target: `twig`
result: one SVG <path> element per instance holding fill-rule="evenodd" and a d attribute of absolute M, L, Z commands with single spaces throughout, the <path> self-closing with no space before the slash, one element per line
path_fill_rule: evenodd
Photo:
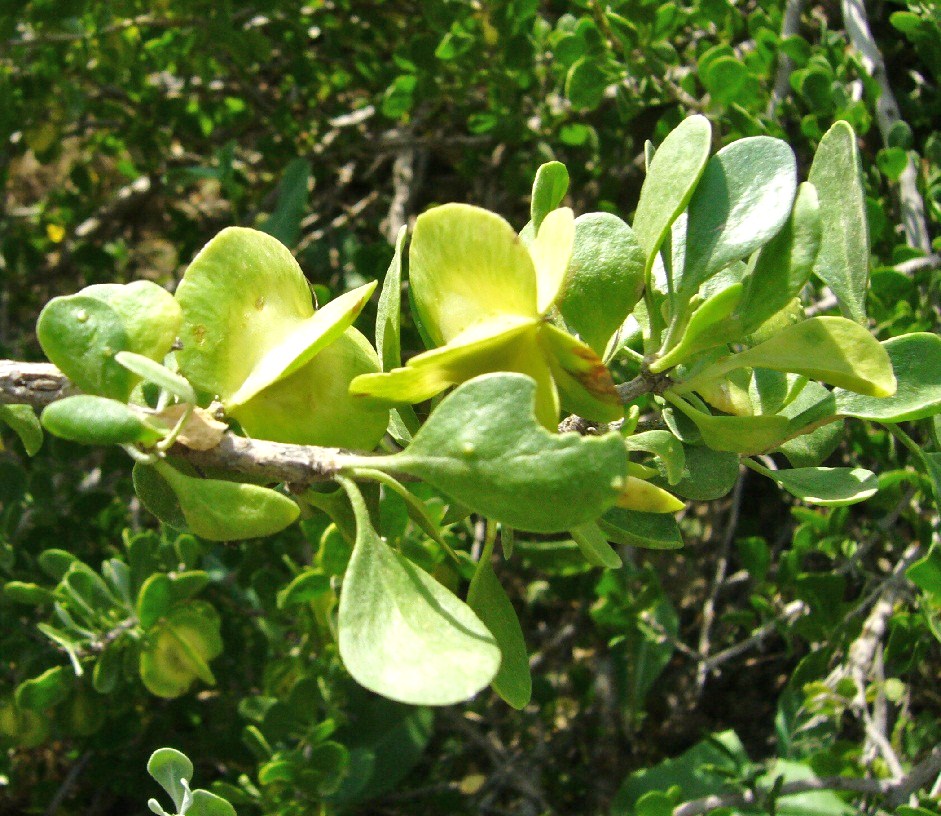
<path fill-rule="evenodd" d="M 895 124 L 902 121 L 897 103 L 890 84 L 884 61 L 869 27 L 863 0 L 841 0 L 844 23 L 849 40 L 859 53 L 863 67 L 879 86 L 881 92 L 876 104 L 876 118 L 884 143 L 887 147 L 889 134 Z M 931 251 L 931 242 L 927 227 L 923 200 L 917 188 L 917 172 L 911 156 L 907 156 L 906 166 L 898 181 L 902 225 L 908 244 L 927 253 Z"/>
<path fill-rule="evenodd" d="M 168 453 L 201 467 L 220 468 L 269 481 L 303 485 L 332 478 L 354 458 L 352 454 L 339 448 L 317 447 L 249 439 L 226 432 L 219 443 L 209 450 L 197 451 L 176 443 Z M 56 367 L 48 363 L 22 363 L 0 359 L 0 404 L 26 404 L 36 408 L 42 408 L 55 401 L 80 392 Z"/>
<path fill-rule="evenodd" d="M 778 616 L 758 629 L 747 639 L 714 654 L 704 660 L 703 667 L 706 672 L 711 672 L 724 663 L 763 643 L 767 638 L 776 633 L 781 625 L 789 625 L 810 611 L 808 606 L 802 601 L 796 600 L 786 605 Z"/>
<path fill-rule="evenodd" d="M 776 119 L 777 109 L 787 96 L 790 88 L 790 78 L 795 64 L 788 55 L 779 51 L 779 57 L 774 85 L 767 109 L 767 116 L 772 119 Z M 785 7 L 780 35 L 781 40 L 798 34 L 801 16 L 805 0 L 787 0 Z"/>
<path fill-rule="evenodd" d="M 914 776 L 916 768 L 908 777 L 897 782 L 882 780 L 832 776 L 793 781 L 780 786 L 776 793 L 778 797 L 814 791 L 833 790 L 851 791 L 868 796 L 891 796 L 903 788 L 902 782 L 907 787 L 910 783 L 909 777 Z M 760 790 L 720 795 L 712 795 L 691 801 L 674 808 L 672 816 L 698 816 L 720 808 L 737 808 L 761 803 L 767 795 L 767 791 Z"/>
<path fill-rule="evenodd" d="M 698 645 L 698 652 L 703 658 L 697 670 L 697 692 L 701 694 L 709 674 L 706 664 L 710 648 L 711 631 L 715 616 L 716 601 L 727 574 L 729 553 L 737 526 L 740 513 L 745 473 L 740 472 L 732 494 L 727 524 L 722 540 L 714 578 L 710 592 L 703 606 L 703 616 Z"/>
<path fill-rule="evenodd" d="M 61 784 L 44 812 L 44 816 L 53 816 L 58 810 L 63 801 L 74 786 L 80 775 L 92 757 L 92 751 L 89 750 L 82 754 L 76 762 L 71 768 Z"/>
<path fill-rule="evenodd" d="M 0 404 L 27 404 L 37 408 L 42 408 L 55 401 L 80 392 L 54 365 L 47 363 L 25 363 L 6 360 L 0 360 Z"/>
<path fill-rule="evenodd" d="M 387 231 L 387 238 L 390 244 L 395 244 L 396 238 L 402 226 L 408 223 L 409 207 L 415 193 L 413 186 L 415 175 L 415 148 L 410 146 L 403 148 L 397 152 L 392 169 L 392 176 L 393 194 L 389 209 Z"/>

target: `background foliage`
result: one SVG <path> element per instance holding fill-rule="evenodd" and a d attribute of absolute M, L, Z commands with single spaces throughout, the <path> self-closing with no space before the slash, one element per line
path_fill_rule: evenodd
<path fill-rule="evenodd" d="M 319 601 L 350 555 L 341 538 L 316 517 L 261 544 L 217 545 L 156 529 L 134 500 L 124 457 L 51 439 L 33 460 L 6 429 L 0 471 L 0 811 L 99 814 L 141 811 L 154 786 L 144 768 L 153 749 L 170 744 L 194 758 L 197 782 L 228 796 L 241 813 L 668 813 L 673 805 L 715 792 L 747 791 L 809 776 L 888 777 L 909 768 L 939 742 L 941 561 L 925 554 L 936 532 L 938 477 L 920 474 L 916 449 L 939 444 L 939 424 L 926 419 L 895 434 L 862 423 L 848 424 L 831 463 L 861 465 L 881 473 L 878 496 L 857 507 L 807 510 L 750 473 L 713 474 L 691 487 L 681 552 L 629 551 L 622 571 L 588 569 L 568 541 L 519 542 L 506 576 L 532 652 L 534 702 L 517 713 L 488 693 L 461 707 L 433 711 L 390 703 L 360 690 L 344 673 Z M 290 245 L 322 301 L 384 274 L 398 227 L 431 204 L 462 200 L 496 210 L 523 226 L 533 172 L 544 160 L 564 160 L 572 176 L 569 200 L 576 211 L 609 210 L 630 220 L 642 180 L 644 141 L 658 142 L 688 113 L 708 115 L 720 146 L 742 136 L 770 133 L 792 144 L 805 178 L 817 141 L 836 119 L 848 119 L 861 138 L 874 269 L 869 310 L 879 337 L 938 329 L 938 276 L 930 255 L 941 215 L 941 16 L 931 2 L 870 3 L 869 19 L 900 114 L 880 131 L 877 106 L 887 98 L 848 39 L 840 4 L 807 2 L 792 31 L 782 2 L 535 2 L 267 2 L 8 0 L 0 16 L 0 357 L 40 359 L 32 326 L 45 300 L 92 283 L 147 278 L 171 288 L 206 238 L 228 224 L 262 227 Z M 140 653 L 160 646 L 170 608 L 177 635 L 195 618 L 218 636 L 181 658 L 180 696 L 165 700 L 138 668 Z M 383 531 L 421 562 L 434 556 L 393 495 L 381 507 Z M 862 795 L 827 792 L 782 799 L 778 813 L 857 813 Z M 903 178 L 909 161 L 928 230 L 902 230 L 914 202 Z M 480 553 L 480 532 L 471 524 L 452 527 L 454 545 Z M 76 678 L 70 663 L 91 656 L 95 668 Z M 68 635 L 55 603 L 87 634 Z M 404 348 L 422 348 L 414 326 L 406 325 Z M 865 700 L 852 681 L 862 671 Z"/>

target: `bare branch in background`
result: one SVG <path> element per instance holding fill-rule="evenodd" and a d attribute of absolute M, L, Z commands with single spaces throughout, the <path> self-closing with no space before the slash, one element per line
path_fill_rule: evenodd
<path fill-rule="evenodd" d="M 776 118 L 777 109 L 788 95 L 790 88 L 790 78 L 794 68 L 794 63 L 788 55 L 779 50 L 779 56 L 775 81 L 767 109 L 768 118 Z M 797 35 L 799 31 L 800 20 L 805 0 L 788 0 L 785 6 L 780 36 L 782 41 L 788 37 Z"/>
<path fill-rule="evenodd" d="M 870 29 L 863 0 L 842 0 L 841 5 L 847 34 L 852 45 L 858 51 L 864 68 L 879 86 L 881 91 L 876 107 L 876 119 L 884 142 L 888 147 L 888 137 L 893 125 L 901 121 L 899 107 L 890 85 L 884 61 Z M 926 224 L 924 203 L 917 187 L 917 173 L 913 160 L 909 155 L 906 167 L 898 181 L 902 226 L 909 245 L 926 253 L 931 251 L 931 242 Z"/>

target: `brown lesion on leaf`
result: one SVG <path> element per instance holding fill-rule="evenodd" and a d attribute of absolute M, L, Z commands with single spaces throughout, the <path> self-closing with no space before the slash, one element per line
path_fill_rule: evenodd
<path fill-rule="evenodd" d="M 203 345 L 207 332 L 207 328 L 203 325 L 197 325 L 193 328 L 192 332 L 197 345 Z"/>

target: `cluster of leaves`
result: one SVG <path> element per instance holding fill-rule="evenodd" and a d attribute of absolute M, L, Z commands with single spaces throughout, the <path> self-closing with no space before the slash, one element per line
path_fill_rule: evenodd
<path fill-rule="evenodd" d="M 588 3 L 557 9 L 526 2 L 386 4 L 382 15 L 362 15 L 352 3 L 266 4 L 255 13 L 196 3 L 30 3 L 4 19 L 2 170 L 7 191 L 0 346 L 33 355 L 32 318 L 50 295 L 92 286 L 51 303 L 38 330 L 45 352 L 88 394 L 47 408 L 45 427 L 68 440 L 125 445 L 138 461 L 131 482 L 118 448 L 84 448 L 50 436 L 35 461 L 0 460 L 3 699 L 0 785 L 12 779 L 11 800 L 45 808 L 70 769 L 29 780 L 50 743 L 97 788 L 139 809 L 141 768 L 154 745 L 183 743 L 241 812 L 293 813 L 354 808 L 393 789 L 417 763 L 429 810 L 473 811 L 517 772 L 542 781 L 544 799 L 521 786 L 508 794 L 524 809 L 607 809 L 613 790 L 587 768 L 606 768 L 614 783 L 635 768 L 614 800 L 615 812 L 665 813 L 680 801 L 716 792 L 758 791 L 773 812 L 846 813 L 841 796 L 776 797 L 777 786 L 812 775 L 894 773 L 871 762 L 854 727 L 857 689 L 828 679 L 858 637 L 869 606 L 908 541 L 929 542 L 939 481 L 937 327 L 930 276 L 868 266 L 913 258 L 896 231 L 895 182 L 907 157 L 915 156 L 930 223 L 938 224 L 937 12 L 928 4 L 902 3 L 877 28 L 905 120 L 883 144 L 873 129 L 879 93 L 828 8 L 811 8 L 798 35 L 781 36 L 781 3 L 726 4 Z M 930 689 L 939 646 L 937 555 L 924 547 L 889 626 L 881 673 L 864 696 L 893 710 L 892 746 L 906 760 L 922 756 L 938 738 Z M 765 698 L 736 716 L 745 687 L 729 688 L 718 664 L 721 715 L 705 718 L 681 677 L 702 670 L 677 646 L 695 639 L 713 547 L 689 556 L 677 547 L 713 540 L 732 489 L 749 494 L 722 558 L 740 571 L 719 600 L 715 637 L 729 647 L 769 630 L 783 687 L 756 664 L 733 664 Z M 389 428 L 382 456 L 344 458 L 340 491 L 314 485 L 300 495 L 193 467 L 166 452 L 214 446 L 223 432 L 214 396 L 234 431 L 256 438 L 371 450 Z M 495 214 L 462 205 L 440 206 L 418 219 L 408 254 L 401 236 L 379 300 L 375 348 L 352 327 L 389 256 L 378 222 L 400 196 L 387 171 L 404 156 L 414 170 L 405 213 L 465 195 L 521 223 L 533 168 L 563 158 L 539 171 L 523 238 Z M 368 695 L 348 681 L 339 655 L 361 683 L 410 702 L 449 703 L 487 684 L 522 712 L 515 716 L 482 697 L 470 705 L 520 748 L 481 789 L 479 758 L 442 715 Z M 554 434 L 561 408 L 602 424 L 624 415 L 612 383 L 634 377 L 653 389 L 606 440 Z M 225 230 L 197 257 L 173 298 L 149 283 L 111 284 L 132 276 L 168 284 L 207 236 L 231 221 L 261 228 L 289 246 L 313 277 L 315 298 L 288 250 L 253 230 Z M 4 405 L 1 416 L 33 453 L 42 439 L 30 411 Z M 844 317 L 798 318 L 821 281 L 837 294 Z M 784 55 L 794 66 L 785 98 L 768 98 Z M 785 509 L 772 483 L 824 509 Z M 554 658 L 547 622 L 579 647 Z M 399 316 L 399 288 L 407 260 L 413 309 Z M 158 535 L 132 502 L 133 491 L 165 523 Z M 245 257 L 244 288 L 225 283 L 234 256 Z M 136 207 L 101 205 L 127 182 Z M 429 413 L 409 406 L 459 385 Z M 808 611 L 790 628 L 781 609 L 800 601 Z M 282 530 L 263 544 L 215 544 Z M 510 568 L 490 563 L 498 534 Z M 664 767 L 708 729 L 717 735 Z M 682 501 L 715 501 L 674 517 Z M 512 280 L 490 282 L 497 258 Z M 529 679 L 527 645 L 543 668 Z M 866 499 L 866 515 L 839 505 Z M 870 316 L 881 345 L 860 327 Z"/>

